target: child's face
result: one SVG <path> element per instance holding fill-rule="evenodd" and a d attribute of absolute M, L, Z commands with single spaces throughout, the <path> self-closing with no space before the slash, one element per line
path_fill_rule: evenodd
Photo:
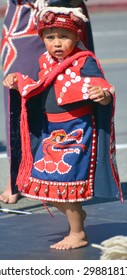
<path fill-rule="evenodd" d="M 46 47 L 47 51 L 54 57 L 58 59 L 62 59 L 68 56 L 73 50 L 76 44 L 79 40 L 79 38 L 78 34 L 64 28 L 54 27 L 52 28 L 48 28 L 43 31 L 43 36 L 42 38 Z"/>

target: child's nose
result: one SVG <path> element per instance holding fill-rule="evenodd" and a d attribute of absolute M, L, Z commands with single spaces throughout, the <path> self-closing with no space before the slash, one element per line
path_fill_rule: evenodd
<path fill-rule="evenodd" d="M 59 38 L 55 38 L 55 46 L 61 46 L 61 40 Z"/>

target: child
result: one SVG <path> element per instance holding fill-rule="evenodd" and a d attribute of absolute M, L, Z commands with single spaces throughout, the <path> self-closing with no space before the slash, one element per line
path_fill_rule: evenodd
<path fill-rule="evenodd" d="M 114 90 L 110 84 L 105 80 L 103 72 L 98 61 L 94 55 L 87 50 L 82 50 L 78 47 L 82 36 L 82 30 L 83 26 L 87 20 L 80 8 L 46 7 L 38 13 L 38 21 L 37 25 L 39 35 L 44 43 L 47 50 L 40 58 L 40 68 L 39 79 L 37 82 L 24 75 L 17 73 L 13 73 L 7 76 L 4 82 L 4 86 L 18 90 L 21 94 L 22 104 L 20 127 L 22 155 L 22 160 L 19 169 L 17 179 L 18 190 L 25 196 L 49 202 L 56 207 L 66 215 L 70 226 L 70 230 L 67 236 L 62 240 L 50 247 L 58 250 L 73 249 L 86 246 L 88 243 L 84 227 L 84 220 L 87 214 L 83 211 L 81 202 L 94 196 L 115 197 L 122 196 L 115 160 L 115 149 L 113 119 Z M 31 128 L 29 126 L 29 115 L 27 111 L 28 100 L 32 99 L 35 103 L 34 113 L 34 122 Z M 29 130 L 32 132 L 29 138 Z"/>
<path fill-rule="evenodd" d="M 38 74 L 39 70 L 38 60 L 40 56 L 45 50 L 44 46 L 41 41 L 37 33 L 35 16 L 39 7 L 43 7 L 43 5 L 46 5 L 46 1 L 38 0 L 7 0 L 7 6 L 4 21 L 2 33 L 1 56 L 3 72 L 4 77 L 8 74 L 17 71 L 29 75 L 32 79 L 37 79 Z M 6 122 L 7 150 L 8 156 L 12 157 L 10 149 L 10 142 L 9 138 L 12 131 L 12 129 L 9 125 L 9 117 L 10 113 L 9 110 L 10 102 L 8 93 L 8 89 L 4 87 L 4 98 L 5 112 Z M 51 6 L 54 2 L 56 6 L 57 5 L 69 5 L 70 2 L 73 7 L 80 6 L 80 4 L 83 9 L 83 13 L 88 17 L 88 13 L 85 1 L 81 0 L 76 1 L 74 0 L 49 0 L 48 2 Z M 7 203 L 16 203 L 19 197 L 20 197 L 20 193 L 11 194 L 10 182 L 7 187 L 0 196 L 0 201 Z M 94 48 L 90 20 L 85 27 L 83 42 L 85 41 L 85 46 L 90 50 L 94 52 Z M 19 166 L 19 159 L 17 158 L 17 154 L 15 154 L 14 166 L 11 161 L 11 167 L 13 170 L 13 178 L 12 176 L 11 181 L 15 186 L 15 180 L 17 175 L 17 171 Z M 16 96 L 13 98 L 13 116 L 15 113 L 17 118 L 17 109 L 20 105 L 20 96 Z M 13 133 L 15 145 L 18 143 L 17 138 L 18 136 L 13 127 Z M 29 110 L 31 109 L 31 101 L 30 103 Z M 31 49 L 31 43 L 33 47 Z M 14 173 L 15 168 L 15 175 Z"/>

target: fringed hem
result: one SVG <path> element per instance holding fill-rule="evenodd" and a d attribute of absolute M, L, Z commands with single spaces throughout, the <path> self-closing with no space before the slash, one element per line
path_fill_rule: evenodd
<path fill-rule="evenodd" d="M 27 184 L 20 188 L 19 189 L 23 196 L 25 196 L 40 200 L 50 201 L 65 202 L 70 202 L 83 201 L 93 197 L 93 189 L 89 180 L 84 181 L 70 182 L 58 182 L 44 181 L 34 178 L 30 177 L 28 184 Z"/>
<path fill-rule="evenodd" d="M 48 202 L 58 202 L 62 203 L 61 202 L 65 203 L 67 202 L 72 203 L 77 202 L 81 202 L 89 200 L 93 198 L 93 196 L 88 197 L 86 198 L 72 199 L 67 200 L 63 199 L 59 199 L 55 198 L 57 199 L 48 198 L 37 196 L 32 195 L 24 193 L 25 192 L 21 192 L 21 195 L 28 198 L 42 201 L 43 203 L 43 201 Z"/>

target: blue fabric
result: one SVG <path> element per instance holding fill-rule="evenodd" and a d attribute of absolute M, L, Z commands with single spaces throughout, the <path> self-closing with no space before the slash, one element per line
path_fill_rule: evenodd
<path fill-rule="evenodd" d="M 104 78 L 104 76 L 101 71 L 98 67 L 96 62 L 94 58 L 90 57 L 88 57 L 83 68 L 81 70 L 81 76 L 85 77 L 89 76 L 87 77 L 97 77 Z"/>
<path fill-rule="evenodd" d="M 32 177 L 47 181 L 66 182 L 78 181 L 87 180 L 88 176 L 91 154 L 92 127 L 91 115 L 87 115 L 73 120 L 58 123 L 48 122 L 46 118 L 43 119 L 43 127 L 42 140 L 37 150 L 34 160 L 35 167 L 34 165 L 32 172 Z M 58 144 L 56 137 L 62 138 Z M 47 160 L 51 164 L 46 165 Z M 81 142 L 79 140 L 81 136 Z M 65 140 L 63 139 L 65 135 Z M 37 169 L 42 168 L 39 170 Z"/>
<path fill-rule="evenodd" d="M 110 123 L 112 112 L 112 103 L 104 107 L 103 105 L 97 104 L 96 116 L 97 122 L 97 130 L 99 141 L 98 140 L 97 155 L 97 160 L 95 176 L 95 191 L 94 196 L 99 197 L 103 197 L 107 198 L 114 197 L 118 197 L 119 199 L 119 194 L 117 186 L 114 177 L 113 178 L 110 162 L 110 149 L 109 151 L 110 145 Z"/>
<path fill-rule="evenodd" d="M 31 3 L 35 2 L 32 0 L 12 0 L 13 3 L 17 5 L 20 3 L 21 4 L 25 4 L 26 2 Z"/>

